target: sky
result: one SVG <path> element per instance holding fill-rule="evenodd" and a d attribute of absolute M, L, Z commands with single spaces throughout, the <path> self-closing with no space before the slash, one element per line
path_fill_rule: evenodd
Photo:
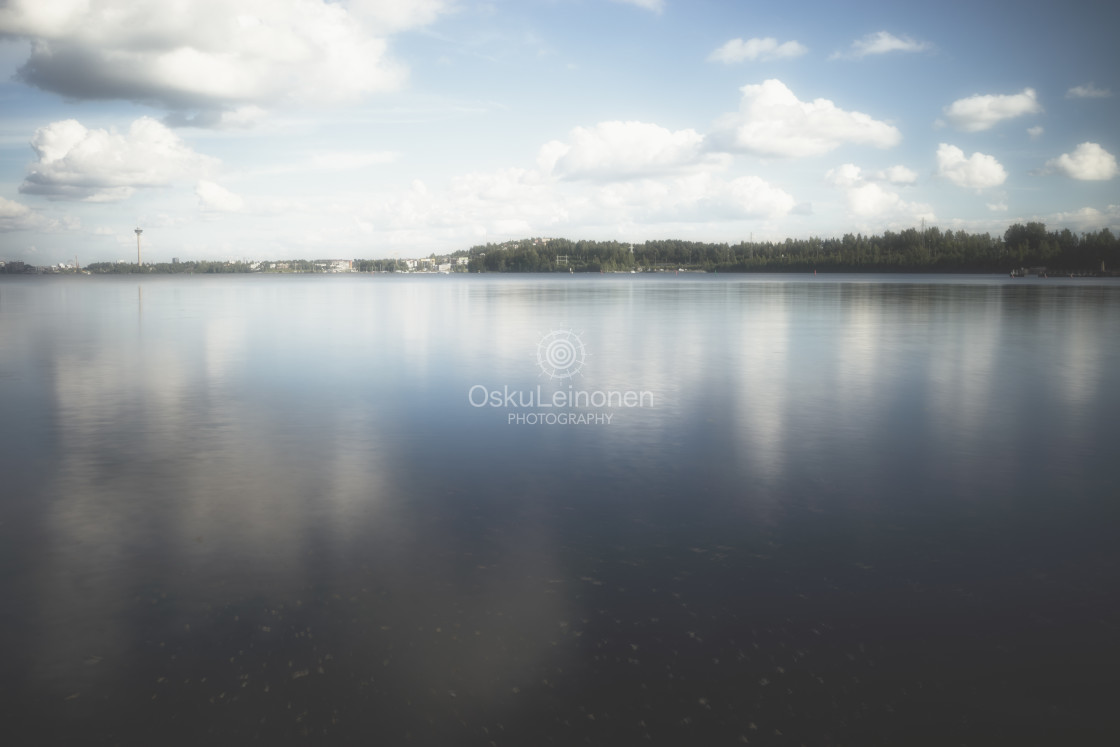
<path fill-rule="evenodd" d="M 34 263 L 135 260 L 135 226 L 143 228 L 145 260 L 421 257 L 519 238 L 556 237 L 634 242 L 664 238 L 727 242 L 897 231 L 922 225 L 1000 234 L 1013 222 L 1042 221 L 1051 229 L 1120 231 L 1120 5 L 1094 2 L 852 2 L 757 3 L 698 0 L 0 0 L 0 258 Z"/>

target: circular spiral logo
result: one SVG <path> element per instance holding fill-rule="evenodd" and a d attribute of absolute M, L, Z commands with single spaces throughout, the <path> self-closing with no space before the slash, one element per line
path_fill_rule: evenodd
<path fill-rule="evenodd" d="M 543 372 L 551 378 L 570 378 L 579 372 L 586 360 L 587 351 L 579 336 L 569 330 L 555 330 L 543 336 L 537 347 L 537 361 Z"/>

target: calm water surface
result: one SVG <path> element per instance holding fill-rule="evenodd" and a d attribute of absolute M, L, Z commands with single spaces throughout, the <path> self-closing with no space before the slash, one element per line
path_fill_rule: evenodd
<path fill-rule="evenodd" d="M 620 745 L 1114 744 L 1120 733 L 1113 711 L 1120 694 L 1120 511 L 1116 456 L 1120 433 L 1120 284 L 1110 281 L 840 276 L 606 276 L 558 277 L 233 276 L 165 278 L 6 278 L 0 281 L 0 712 L 5 744 L 237 745 L 241 744 Z M 470 392 L 539 393 L 648 392 L 644 407 L 473 407 Z M 553 379 L 538 365 L 539 343 L 555 330 L 577 337 L 575 376 Z M 517 424 L 517 415 L 589 416 L 592 424 Z"/>

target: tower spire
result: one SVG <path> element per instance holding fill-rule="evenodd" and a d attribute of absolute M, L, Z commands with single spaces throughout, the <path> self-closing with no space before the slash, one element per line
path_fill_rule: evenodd
<path fill-rule="evenodd" d="M 141 240 L 140 238 L 143 231 L 138 227 L 134 229 L 137 237 L 137 252 L 138 266 L 142 266 L 141 245 Z"/>

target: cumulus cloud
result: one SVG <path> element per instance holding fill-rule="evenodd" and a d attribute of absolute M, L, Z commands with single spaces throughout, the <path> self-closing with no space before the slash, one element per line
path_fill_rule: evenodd
<path fill-rule="evenodd" d="M 1007 174 L 1003 167 L 993 156 L 976 152 L 966 158 L 963 151 L 959 148 L 942 142 L 937 150 L 938 175 L 946 178 L 958 186 L 978 189 L 982 189 L 1000 185 L 1006 180 Z"/>
<path fill-rule="evenodd" d="M 862 169 L 854 164 L 849 163 L 830 170 L 825 175 L 826 180 L 835 187 L 848 188 L 863 183 L 863 178 Z"/>
<path fill-rule="evenodd" d="M 782 189 L 754 175 L 729 180 L 709 171 L 599 183 L 582 183 L 546 178 L 534 170 L 506 169 L 497 171 L 470 174 L 455 178 L 445 190 L 435 190 L 418 183 L 404 193 L 370 206 L 357 220 L 385 231 L 388 240 L 405 245 L 430 242 L 432 236 L 491 238 L 557 234 L 572 230 L 598 232 L 604 227 L 706 224 L 714 220 L 748 220 L 778 218 L 796 209 L 795 199 Z"/>
<path fill-rule="evenodd" d="M 72 119 L 52 123 L 35 131 L 31 144 L 37 158 L 19 189 L 22 193 L 42 195 L 52 199 L 73 199 L 99 202 L 120 200 L 131 196 L 135 189 L 167 186 L 179 181 L 197 178 L 216 168 L 218 160 L 194 152 L 166 126 L 151 118 L 143 117 L 133 122 L 126 134 L 100 129 L 91 130 Z"/>
<path fill-rule="evenodd" d="M 628 4 L 659 14 L 663 11 L 665 4 L 664 0 L 613 0 L 613 2 Z"/>
<path fill-rule="evenodd" d="M 1037 140 L 1043 133 L 1045 129 L 1041 126 L 1033 126 L 1027 129 L 1027 133 L 1032 140 Z"/>
<path fill-rule="evenodd" d="M 820 155 L 847 143 L 887 148 L 892 147 L 902 139 L 897 128 L 863 113 L 845 111 L 827 99 L 819 98 L 809 102 L 801 102 L 781 80 L 771 79 L 760 84 L 741 87 L 742 99 L 739 112 L 724 115 L 717 120 L 712 138 L 716 146 L 730 151 L 747 152 L 765 156 L 798 157 Z"/>
<path fill-rule="evenodd" d="M 1042 112 L 1042 108 L 1033 89 L 1025 88 L 1021 93 L 1010 95 L 977 95 L 957 100 L 944 109 L 945 117 L 955 128 L 968 132 L 975 132 L 989 129 L 1001 121 L 1024 115 Z"/>
<path fill-rule="evenodd" d="M 788 41 L 780 44 L 774 37 L 754 38 L 745 41 L 740 38 L 730 40 L 712 52 L 708 57 L 708 61 L 719 62 L 727 64 L 758 60 L 765 61 L 798 57 L 807 53 L 808 48 L 796 41 Z"/>
<path fill-rule="evenodd" d="M 433 237 L 474 237 L 478 239 L 595 230 L 625 226 L 701 225 L 720 220 L 739 221 L 782 217 L 798 209 L 794 198 L 778 186 L 754 175 L 728 179 L 717 173 L 731 162 L 731 155 L 707 151 L 702 135 L 690 129 L 673 131 L 654 124 L 639 122 L 603 122 L 591 127 L 576 127 L 565 140 L 546 143 L 540 148 L 535 168 L 513 168 L 462 175 L 452 180 L 445 190 L 432 189 L 418 180 L 407 191 L 370 206 L 354 218 L 359 231 L 376 225 L 389 241 L 405 245 L 429 243 Z"/>
<path fill-rule="evenodd" d="M 389 57 L 387 37 L 392 33 L 432 21 L 447 4 L 441 0 L 400 3 L 393 0 L 352 0 L 346 3 L 323 0 L 195 0 L 181 3 L 135 0 L 102 0 L 96 3 L 11 0 L 0 7 L 0 36 L 30 39 L 31 55 L 18 72 L 18 78 L 28 84 L 76 99 L 122 99 L 159 105 L 174 110 L 232 111 L 251 112 L 246 106 L 267 106 L 288 101 L 337 101 L 398 87 L 405 78 L 405 69 Z"/>
<path fill-rule="evenodd" d="M 1087 84 L 1071 87 L 1066 94 L 1066 98 L 1074 99 L 1083 98 L 1107 98 L 1113 95 L 1109 89 L 1099 89 L 1091 82 Z"/>
<path fill-rule="evenodd" d="M 1118 170 L 1116 158 L 1097 143 L 1085 142 L 1078 145 L 1071 154 L 1064 154 L 1047 162 L 1047 169 L 1059 172 L 1068 177 L 1079 180 L 1107 180 L 1117 176 Z"/>
<path fill-rule="evenodd" d="M 244 200 L 238 195 L 214 182 L 206 180 L 199 180 L 196 186 L 196 194 L 199 198 L 200 206 L 205 210 L 217 212 L 236 212 L 244 209 Z"/>
<path fill-rule="evenodd" d="M 30 208 L 20 203 L 0 197 L 0 232 L 8 232 L 22 230 L 43 229 L 50 225 L 51 221 L 37 213 Z"/>
<path fill-rule="evenodd" d="M 901 166 L 867 175 L 857 165 L 848 163 L 826 172 L 826 181 L 845 192 L 848 211 L 852 216 L 865 219 L 870 218 L 893 220 L 933 218 L 932 208 L 926 204 L 906 201 L 896 192 L 882 185 L 878 181 L 890 181 L 888 174 L 893 169 L 900 169 L 909 174 L 903 174 L 898 171 L 894 171 L 895 178 L 907 176 L 914 173 Z"/>
<path fill-rule="evenodd" d="M 542 146 L 538 159 L 538 165 L 544 174 L 567 179 L 590 179 L 608 181 L 701 169 L 720 168 L 728 164 L 729 155 L 704 152 L 704 137 L 692 129 L 672 131 L 654 124 L 633 121 L 627 122 L 613 121 L 600 123 L 590 128 L 578 127 L 572 130 L 566 142 L 552 141 Z"/>
<path fill-rule="evenodd" d="M 1076 231 L 1086 231 L 1099 230 L 1107 227 L 1115 230 L 1120 229 L 1120 205 L 1113 204 L 1108 206 L 1103 211 L 1093 207 L 1084 207 L 1076 210 L 1060 212 L 1045 217 L 1046 223 L 1053 225 L 1064 225 Z"/>
<path fill-rule="evenodd" d="M 886 31 L 879 31 L 854 41 L 848 51 L 834 53 L 830 58 L 835 59 L 856 59 L 872 55 L 885 54 L 891 52 L 915 52 L 924 51 L 933 47 L 930 43 L 916 40 L 908 36 L 898 37 Z"/>
<path fill-rule="evenodd" d="M 847 192 L 848 207 L 852 214 L 861 217 L 870 217 L 897 212 L 913 212 L 913 207 L 911 203 L 907 203 L 896 193 L 886 189 L 879 184 L 871 182 L 852 187 Z"/>
<path fill-rule="evenodd" d="M 915 183 L 918 178 L 918 174 L 914 171 L 902 165 L 894 165 L 884 170 L 877 172 L 876 177 L 881 180 L 900 185 L 906 185 Z"/>

